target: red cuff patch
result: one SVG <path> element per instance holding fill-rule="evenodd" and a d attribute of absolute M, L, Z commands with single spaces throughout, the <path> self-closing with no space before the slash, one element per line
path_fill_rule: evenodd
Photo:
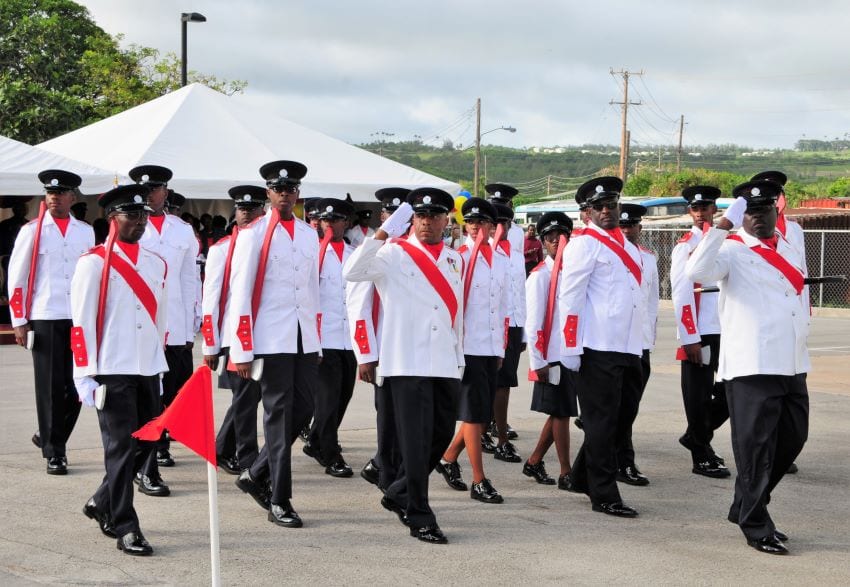
<path fill-rule="evenodd" d="M 544 339 L 545 335 L 543 330 L 538 330 L 536 338 L 535 347 L 540 353 L 545 353 L 544 346 Z"/>
<path fill-rule="evenodd" d="M 361 319 L 356 321 L 355 326 L 355 341 L 361 353 L 366 354 L 370 353 L 370 347 L 366 325 L 366 321 Z"/>
<path fill-rule="evenodd" d="M 577 343 L 577 339 L 578 315 L 568 315 L 564 327 L 564 335 L 567 348 L 568 347 L 576 347 Z"/>
<path fill-rule="evenodd" d="M 690 305 L 685 305 L 682 310 L 681 322 L 685 329 L 687 333 L 692 335 L 696 333 L 696 329 Z"/>
<path fill-rule="evenodd" d="M 12 308 L 13 316 L 18 319 L 24 318 L 23 297 L 22 288 L 15 288 L 13 295 L 9 302 L 10 307 Z"/>
<path fill-rule="evenodd" d="M 72 327 L 70 334 L 71 349 L 74 359 L 75 366 L 80 367 L 88 367 L 88 361 L 86 345 L 83 329 L 82 327 Z"/>
<path fill-rule="evenodd" d="M 252 339 L 252 334 L 251 319 L 249 315 L 242 315 L 239 320 L 239 325 L 236 332 L 237 337 L 241 344 L 243 351 L 249 351 L 253 350 Z"/>
<path fill-rule="evenodd" d="M 209 314 L 203 316 L 203 320 L 201 330 L 205 343 L 208 347 L 212 347 L 215 343 L 213 327 L 212 320 L 212 316 Z"/>

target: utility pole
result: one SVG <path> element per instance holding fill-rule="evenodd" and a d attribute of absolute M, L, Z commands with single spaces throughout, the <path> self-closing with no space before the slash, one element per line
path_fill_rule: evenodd
<path fill-rule="evenodd" d="M 486 186 L 487 182 L 487 154 L 485 153 L 483 157 L 483 178 L 484 182 L 483 182 Z"/>
<path fill-rule="evenodd" d="M 614 71 L 612 67 L 609 72 L 612 75 L 618 75 L 622 76 L 624 83 L 624 94 L 622 102 L 610 101 L 609 104 L 617 104 L 622 106 L 621 144 L 619 167 L 619 177 L 625 181 L 626 174 L 627 154 L 627 127 L 628 105 L 641 105 L 641 101 L 635 102 L 630 102 L 628 96 L 629 79 L 631 75 L 643 76 L 643 69 L 639 72 L 631 72 L 627 70 Z"/>
<path fill-rule="evenodd" d="M 626 133 L 625 150 L 625 154 L 623 158 L 623 170 L 621 176 L 622 181 L 625 184 L 627 178 L 628 170 L 627 164 L 629 156 L 630 150 L 630 130 L 627 130 Z"/>
<path fill-rule="evenodd" d="M 677 172 L 678 174 L 681 170 L 682 147 L 683 141 L 683 137 L 684 117 L 682 114 L 680 117 L 679 136 L 677 154 Z"/>
<path fill-rule="evenodd" d="M 547 180 L 546 195 L 550 197 L 551 191 L 551 175 L 547 175 Z"/>
<path fill-rule="evenodd" d="M 475 148 L 474 169 L 474 173 L 473 196 L 477 197 L 479 188 L 479 170 L 480 154 L 481 132 L 481 99 L 477 98 L 475 107 L 476 113 L 476 137 Z"/>

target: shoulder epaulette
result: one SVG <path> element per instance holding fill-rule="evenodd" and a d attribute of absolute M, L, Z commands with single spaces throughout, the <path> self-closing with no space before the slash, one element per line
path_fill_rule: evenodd
<path fill-rule="evenodd" d="M 639 250 L 646 253 L 650 254 L 654 256 L 657 256 L 655 252 L 651 250 L 640 245 L 638 245 Z"/>
<path fill-rule="evenodd" d="M 690 231 L 686 232 L 688 233 L 683 234 L 681 238 L 677 241 L 677 244 L 683 243 L 687 242 L 693 237 L 694 233 Z"/>

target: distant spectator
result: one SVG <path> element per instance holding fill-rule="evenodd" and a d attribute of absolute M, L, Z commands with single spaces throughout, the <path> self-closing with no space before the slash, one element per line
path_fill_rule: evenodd
<path fill-rule="evenodd" d="M 27 203 L 31 198 L 27 197 L 11 201 L 8 199 L 2 203 L 2 208 L 10 207 L 13 215 L 9 218 L 0 222 L 0 256 L 11 254 L 19 229 L 28 222 L 26 217 L 27 211 Z"/>
<path fill-rule="evenodd" d="M 463 234 L 460 225 L 456 224 L 452 224 L 449 235 L 444 240 L 445 245 L 453 249 L 457 249 L 462 246 L 463 242 Z"/>
<path fill-rule="evenodd" d="M 536 267 L 542 261 L 544 257 L 542 244 L 536 235 L 536 227 L 533 225 L 529 225 L 524 242 L 524 250 L 526 274 L 528 275 L 534 267 Z"/>
<path fill-rule="evenodd" d="M 97 218 L 93 221 L 92 226 L 95 237 L 95 245 L 101 244 L 105 242 L 108 236 L 109 230 L 109 225 L 108 221 L 104 218 Z"/>
<path fill-rule="evenodd" d="M 208 246 L 210 246 L 222 238 L 227 235 L 227 219 L 221 215 L 217 215 L 212 218 L 211 225 L 211 232 Z"/>
<path fill-rule="evenodd" d="M 79 221 L 86 222 L 87 208 L 87 202 L 78 201 L 71 206 L 70 210 L 72 215 Z"/>

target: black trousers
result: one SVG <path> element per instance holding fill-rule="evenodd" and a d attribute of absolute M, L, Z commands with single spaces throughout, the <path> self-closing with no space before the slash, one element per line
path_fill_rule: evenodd
<path fill-rule="evenodd" d="M 317 377 L 317 353 L 281 353 L 256 356 L 264 359 L 263 373 L 259 385 L 264 412 L 263 422 L 265 443 L 258 457 L 250 467 L 250 476 L 261 482 L 270 479 L 272 488 L 271 503 L 281 505 L 292 497 L 291 446 L 313 414 L 313 390 Z"/>
<path fill-rule="evenodd" d="M 635 465 L 635 454 L 632 439 L 633 426 L 639 410 L 639 406 L 651 372 L 650 353 L 648 349 L 644 349 L 640 360 L 641 370 L 641 379 L 639 387 L 630 385 L 623 388 L 623 394 L 620 406 L 620 414 L 618 420 L 617 443 L 617 463 L 620 468 Z"/>
<path fill-rule="evenodd" d="M 624 418 L 633 421 L 636 404 L 631 398 L 639 397 L 639 389 L 642 383 L 642 372 L 639 356 L 625 353 L 601 351 L 584 348 L 577 385 L 577 393 L 584 425 L 584 441 L 576 455 L 571 474 L 577 488 L 585 490 L 594 503 L 608 503 L 621 501 L 616 481 L 617 463 L 616 449 L 620 418 Z M 627 409 L 622 409 L 625 397 Z"/>
<path fill-rule="evenodd" d="M 397 478 L 386 490 L 386 496 L 405 509 L 412 527 L 422 527 L 436 524 L 436 519 L 428 501 L 428 482 L 429 476 L 451 441 L 454 434 L 457 404 L 460 383 L 458 379 L 418 377 L 389 377 L 389 381 L 396 421 L 396 432 L 402 459 Z"/>
<path fill-rule="evenodd" d="M 692 457 L 694 462 L 701 462 L 714 455 L 711 445 L 714 430 L 720 427 L 729 417 L 725 386 L 723 382 L 715 380 L 719 358 L 720 334 L 701 336 L 701 346 L 710 348 L 710 361 L 708 365 L 697 364 L 686 361 L 681 361 L 681 386 L 686 418 L 688 424 L 686 432 L 693 446 Z"/>
<path fill-rule="evenodd" d="M 339 457 L 338 442 L 338 430 L 353 394 L 357 370 L 357 360 L 352 350 L 324 349 L 322 362 L 318 367 L 318 382 L 313 386 L 314 394 L 314 408 L 312 424 L 308 438 L 312 446 L 318 449 L 323 461 L 330 464 Z"/>
<path fill-rule="evenodd" d="M 396 423 L 392 396 L 389 379 L 385 379 L 381 386 L 374 385 L 376 416 L 377 438 L 377 451 L 373 459 L 379 468 L 379 488 L 385 491 L 397 478 L 401 462 L 401 454 L 396 432 Z"/>
<path fill-rule="evenodd" d="M 736 378 L 726 382 L 733 450 L 737 470 L 734 499 L 728 517 L 730 521 L 737 522 L 747 539 L 760 539 L 773 534 L 776 528 L 767 510 L 771 493 L 803 448 L 808 434 L 809 401 L 805 373 L 793 376 L 755 375 Z"/>
<path fill-rule="evenodd" d="M 45 458 L 66 456 L 66 444 L 73 430 L 79 415 L 81 404 L 73 382 L 73 358 L 70 341 L 71 320 L 32 320 L 30 325 L 34 334 L 34 345 L 32 351 L 38 428 L 42 444 L 42 453 Z"/>
<path fill-rule="evenodd" d="M 159 403 L 159 376 L 117 375 L 102 375 L 95 378 L 97 382 L 106 386 L 106 395 L 103 409 L 97 411 L 104 450 L 104 458 L 106 474 L 102 483 L 95 493 L 94 498 L 99 508 L 109 512 L 119 537 L 139 530 L 139 521 L 133 505 L 133 478 L 143 465 L 150 453 L 155 453 L 154 443 L 135 440 L 131 434 L 156 416 Z"/>
<path fill-rule="evenodd" d="M 226 412 L 216 438 L 216 454 L 225 457 L 235 456 L 241 469 L 249 468 L 258 457 L 259 451 L 257 432 L 257 411 L 261 396 L 259 383 L 249 379 L 243 379 L 235 371 L 225 371 L 232 395 L 232 401 Z"/>

